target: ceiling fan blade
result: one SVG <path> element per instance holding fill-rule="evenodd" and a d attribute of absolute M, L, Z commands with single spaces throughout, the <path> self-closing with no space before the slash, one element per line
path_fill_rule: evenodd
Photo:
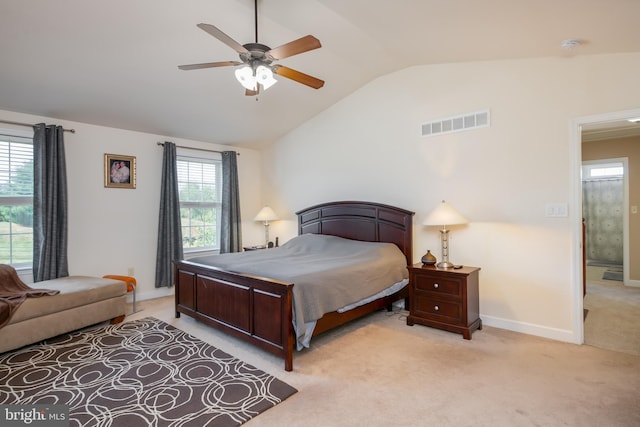
<path fill-rule="evenodd" d="M 223 61 L 219 62 L 215 62 L 195 64 L 183 65 L 178 66 L 179 69 L 184 70 L 189 70 L 209 68 L 241 65 L 243 62 L 233 61 Z"/>
<path fill-rule="evenodd" d="M 248 96 L 257 96 L 259 93 L 260 88 L 259 90 L 260 85 L 256 85 L 256 90 L 254 91 L 247 89 L 245 91 L 245 95 Z"/>
<path fill-rule="evenodd" d="M 322 47 L 321 46 L 320 41 L 313 36 L 309 35 L 275 48 L 267 52 L 273 59 L 278 60 Z"/>
<path fill-rule="evenodd" d="M 196 25 L 206 32 L 213 36 L 233 49 L 239 53 L 248 53 L 247 49 L 239 43 L 230 37 L 213 25 L 204 23 L 201 23 Z"/>
<path fill-rule="evenodd" d="M 285 66 L 279 65 L 273 65 L 272 69 L 275 74 L 285 77 L 300 83 L 316 89 L 323 87 L 324 81 L 290 68 Z"/>

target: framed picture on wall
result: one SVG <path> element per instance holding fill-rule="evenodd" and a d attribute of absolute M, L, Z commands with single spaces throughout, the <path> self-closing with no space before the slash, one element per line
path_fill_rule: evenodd
<path fill-rule="evenodd" d="M 123 155 L 111 154 L 104 154 L 104 186 L 107 188 L 121 188 L 136 189 L 136 157 Z"/>

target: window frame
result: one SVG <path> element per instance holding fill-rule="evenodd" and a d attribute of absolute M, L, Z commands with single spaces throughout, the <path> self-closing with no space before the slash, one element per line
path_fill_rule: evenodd
<path fill-rule="evenodd" d="M 215 200 L 209 201 L 184 201 L 179 199 L 180 210 L 181 214 L 181 226 L 183 233 L 183 253 L 192 255 L 198 253 L 219 251 L 220 243 L 221 210 L 222 206 L 221 200 L 222 190 L 222 159 L 220 154 L 215 152 L 198 150 L 196 154 L 195 149 L 181 148 L 177 148 L 176 153 L 176 162 L 210 163 L 215 165 L 215 179 L 214 183 L 215 195 Z M 185 227 L 190 227 L 193 225 L 187 225 L 183 223 L 182 212 L 184 208 L 189 209 L 197 208 L 210 209 L 215 209 L 215 216 L 216 220 L 213 226 L 215 230 L 215 241 L 213 246 L 205 246 L 189 247 L 185 246 L 185 237 L 184 233 Z M 180 175 L 178 177 L 179 194 L 181 190 L 180 185 L 186 183 L 180 180 Z"/>
<path fill-rule="evenodd" d="M 600 161 L 582 162 L 582 179 L 583 181 L 613 178 L 623 178 L 626 172 L 623 161 L 613 161 L 604 160 Z M 595 175 L 591 172 L 600 170 L 603 171 L 609 170 L 609 173 L 603 173 Z M 620 173 L 612 173 L 610 172 L 615 169 L 620 170 Z"/>

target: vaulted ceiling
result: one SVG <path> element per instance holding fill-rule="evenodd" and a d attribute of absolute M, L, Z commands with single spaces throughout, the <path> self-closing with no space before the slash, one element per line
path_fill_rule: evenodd
<path fill-rule="evenodd" d="M 271 142 L 379 76 L 413 65 L 486 60 L 583 55 L 640 51 L 640 0 L 393 0 L 258 0 L 259 42 L 274 48 L 310 33 L 319 39 L 323 47 L 278 62 L 326 81 L 319 91 L 283 78 L 257 98 L 245 96 L 230 67 L 186 71 L 178 70 L 177 65 L 239 59 L 235 51 L 195 26 L 199 23 L 211 23 L 241 44 L 255 42 L 254 0 L 4 0 L 0 8 L 0 109 L 61 119 L 224 144 L 256 146 Z M 562 49 L 561 42 L 566 39 L 579 39 L 582 45 L 572 50 Z"/>

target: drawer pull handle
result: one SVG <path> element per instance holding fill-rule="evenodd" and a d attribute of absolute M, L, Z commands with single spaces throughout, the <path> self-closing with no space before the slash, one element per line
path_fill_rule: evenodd
<path fill-rule="evenodd" d="M 434 283 L 433 287 L 434 285 L 434 288 L 438 289 L 436 288 L 439 288 L 439 284 L 438 283 Z"/>
<path fill-rule="evenodd" d="M 439 310 L 439 306 L 437 304 L 434 308 L 435 311 L 438 311 Z"/>

